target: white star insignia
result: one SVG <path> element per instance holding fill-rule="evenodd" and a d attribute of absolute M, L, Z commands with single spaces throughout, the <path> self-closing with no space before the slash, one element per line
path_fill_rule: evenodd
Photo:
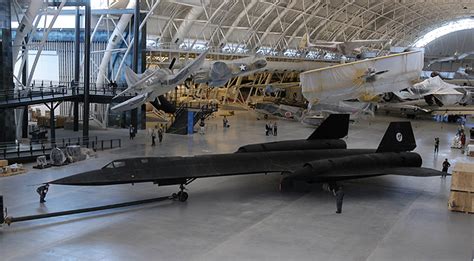
<path fill-rule="evenodd" d="M 245 71 L 246 70 L 246 66 L 243 64 L 242 63 L 239 67 L 241 71 Z"/>

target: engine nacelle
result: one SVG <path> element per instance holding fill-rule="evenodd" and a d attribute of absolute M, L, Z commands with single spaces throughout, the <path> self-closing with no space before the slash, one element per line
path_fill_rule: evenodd
<path fill-rule="evenodd" d="M 320 139 L 318 140 L 302 140 L 284 141 L 264 143 L 256 144 L 252 144 L 241 147 L 236 151 L 240 153 L 251 152 L 259 152 L 280 151 L 303 150 L 309 150 L 332 149 L 346 149 L 347 147 L 345 140 L 331 139 Z"/>
<path fill-rule="evenodd" d="M 209 74 L 212 81 L 213 80 L 214 81 L 227 80 L 232 77 L 232 72 L 225 62 L 215 62 L 212 66 Z"/>
<path fill-rule="evenodd" d="M 399 153 L 393 152 L 386 152 L 384 153 L 375 153 L 360 155 L 356 155 L 344 157 L 320 160 L 317 160 L 305 163 L 302 168 L 294 172 L 288 178 L 300 180 L 312 181 L 317 180 L 318 176 L 330 177 L 331 173 L 343 173 L 348 175 L 348 177 L 352 174 L 368 170 L 378 170 L 387 168 L 406 167 L 420 167 L 422 164 L 422 160 L 419 154 L 411 152 L 403 152 Z M 338 175 L 342 180 L 344 175 Z M 364 177 L 363 175 L 359 175 L 359 177 Z M 373 176 L 372 174 L 367 176 Z"/>

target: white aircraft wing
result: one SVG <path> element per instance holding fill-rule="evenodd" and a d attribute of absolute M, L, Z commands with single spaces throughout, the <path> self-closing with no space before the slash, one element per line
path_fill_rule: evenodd
<path fill-rule="evenodd" d="M 471 55 L 474 55 L 474 51 L 470 52 L 467 52 L 462 54 L 458 56 L 458 60 L 462 60 Z"/>
<path fill-rule="evenodd" d="M 165 69 L 161 69 L 151 70 L 147 69 L 143 74 L 137 74 L 130 69 L 129 67 L 125 67 L 125 77 L 128 87 L 128 88 L 121 92 L 117 94 L 114 98 L 122 95 L 129 94 L 136 95 L 134 94 L 139 94 L 143 93 L 146 89 L 145 82 L 151 79 L 156 80 L 165 79 L 169 74 Z"/>
<path fill-rule="evenodd" d="M 453 56 L 449 57 L 448 57 L 432 60 L 430 61 L 427 67 L 429 67 L 433 64 L 443 62 L 455 61 L 457 59 Z"/>
<path fill-rule="evenodd" d="M 352 53 L 353 51 L 362 47 L 366 47 L 373 44 L 386 44 L 384 43 L 391 41 L 389 40 L 382 40 L 379 39 L 375 40 L 355 40 L 347 42 L 345 42 L 342 44 L 344 47 L 345 52 L 348 54 Z"/>
<path fill-rule="evenodd" d="M 138 107 L 145 103 L 147 100 L 149 93 L 143 93 L 127 100 L 112 107 L 111 108 L 112 111 L 117 112 L 125 111 L 133 109 Z"/>
<path fill-rule="evenodd" d="M 446 83 L 438 76 L 435 77 L 429 78 L 419 83 L 414 84 L 414 85 L 405 91 L 395 92 L 393 93 L 403 100 L 410 100 L 421 99 L 426 96 L 430 95 L 434 95 L 438 97 L 443 96 L 454 96 L 460 99 L 464 94 L 456 90 L 459 86 L 452 84 Z"/>
<path fill-rule="evenodd" d="M 412 86 L 412 81 L 418 79 L 423 67 L 423 51 L 413 51 L 353 62 L 304 72 L 300 74 L 300 79 L 303 96 L 312 104 L 316 104 L 322 101 L 325 103 L 336 103 L 340 101 L 352 99 L 358 99 L 361 101 L 372 101 L 378 95 L 383 93 L 399 91 Z M 375 72 L 373 77 L 366 77 L 368 72 Z"/>
<path fill-rule="evenodd" d="M 202 53 L 193 61 L 188 64 L 176 74 L 168 76 L 167 82 L 166 84 L 170 86 L 173 85 L 175 86 L 185 81 L 191 74 L 200 69 L 204 62 L 209 49 Z"/>

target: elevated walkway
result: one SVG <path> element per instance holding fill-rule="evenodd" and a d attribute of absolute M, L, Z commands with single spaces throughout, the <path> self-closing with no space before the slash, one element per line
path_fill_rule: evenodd
<path fill-rule="evenodd" d="M 29 87 L 28 89 L 15 91 L 10 90 L 8 91 L 0 91 L 0 109 L 11 109 L 31 105 L 47 103 L 53 102 L 72 101 L 80 102 L 84 100 L 84 93 L 85 89 L 83 84 L 76 87 L 72 86 L 69 84 L 59 84 L 54 86 L 42 87 Z M 99 87 L 92 85 L 89 88 L 89 99 L 90 103 L 111 103 L 116 94 L 127 88 L 126 84 L 119 87 L 113 88 L 107 86 Z M 123 95 L 113 100 L 115 102 L 121 102 L 134 96 L 131 95 Z"/>

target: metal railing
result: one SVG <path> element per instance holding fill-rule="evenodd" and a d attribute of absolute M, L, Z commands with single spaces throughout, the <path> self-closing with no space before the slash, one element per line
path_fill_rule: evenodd
<path fill-rule="evenodd" d="M 32 86 L 15 90 L 4 90 L 0 91 L 0 102 L 13 103 L 28 100 L 32 100 L 36 98 L 55 97 L 63 97 L 79 95 L 83 95 L 85 92 L 85 88 L 83 83 L 76 84 L 71 82 L 68 83 L 64 82 L 51 82 L 46 87 L 43 81 L 41 84 L 32 83 Z M 97 85 L 93 82 L 89 87 L 89 95 L 101 95 L 114 96 L 127 88 L 127 84 L 121 83 L 116 85 Z"/>
<path fill-rule="evenodd" d="M 100 139 L 96 137 L 85 137 L 63 138 L 56 139 L 52 141 L 48 142 L 40 141 L 36 143 L 31 141 L 29 144 L 11 143 L 0 143 L 0 159 L 12 159 L 18 158 L 40 156 L 50 152 L 54 148 L 65 148 L 71 145 L 80 145 L 80 146 L 97 150 L 113 149 L 114 148 L 121 147 L 121 139 Z"/>

